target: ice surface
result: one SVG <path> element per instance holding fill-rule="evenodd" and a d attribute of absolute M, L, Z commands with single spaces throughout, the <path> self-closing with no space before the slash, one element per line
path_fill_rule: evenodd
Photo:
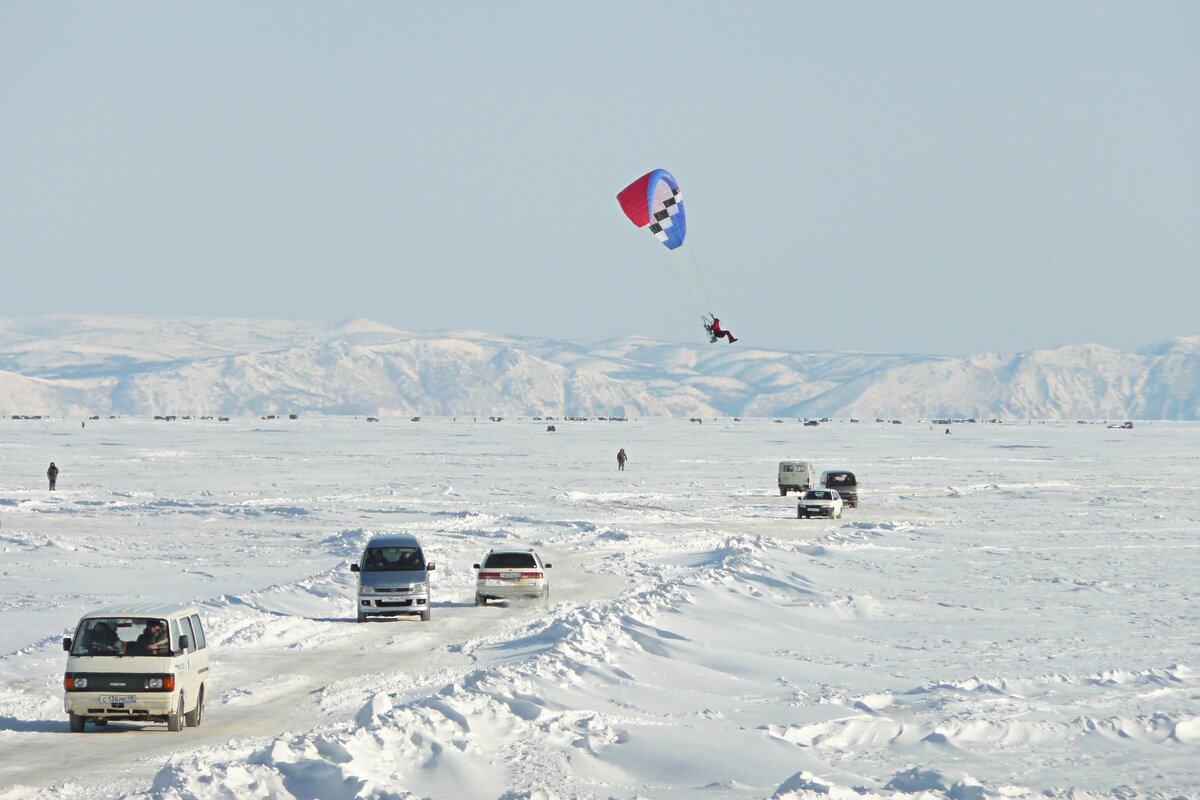
<path fill-rule="evenodd" d="M 927 425 L 827 424 L 815 430 L 758 420 L 564 422 L 549 436 L 542 421 L 312 419 L 154 422 L 145 419 L 0 421 L 0 798 L 434 798 L 1200 797 L 1199 571 L 1200 423 L 1159 423 L 1119 432 L 1072 424 L 958 425 L 953 437 Z M 61 705 L 62 639 L 84 609 L 136 599 L 195 600 L 204 607 L 212 648 L 212 686 L 203 726 L 172 734 L 162 725 L 119 724 L 70 735 Z M 413 531 L 434 563 L 432 619 L 354 623 L 354 577 L 347 566 L 377 531 Z M 501 543 L 536 546 L 553 565 L 551 601 L 474 607 L 472 562 Z M 863 502 L 839 521 L 795 519 L 795 497 L 777 497 L 776 461 L 797 458 L 856 471 Z M 62 468 L 58 492 L 47 493 L 42 473 L 52 459 Z M 631 455 L 625 473 L 615 470 L 619 446 Z"/>

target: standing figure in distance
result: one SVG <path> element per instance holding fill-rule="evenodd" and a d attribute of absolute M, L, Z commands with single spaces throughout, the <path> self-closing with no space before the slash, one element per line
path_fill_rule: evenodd
<path fill-rule="evenodd" d="M 617 459 L 618 467 L 619 471 L 624 471 L 627 458 L 624 448 L 620 448 L 617 455 Z"/>
<path fill-rule="evenodd" d="M 56 482 L 59 470 L 53 461 L 51 462 L 46 473 L 48 479 L 50 491 L 54 491 L 56 487 Z"/>

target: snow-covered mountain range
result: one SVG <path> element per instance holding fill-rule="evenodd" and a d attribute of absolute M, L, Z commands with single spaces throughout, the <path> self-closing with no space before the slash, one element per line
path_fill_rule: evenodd
<path fill-rule="evenodd" d="M 308 321 L 77 315 L 0 318 L 0 415 L 174 414 L 179 415 L 343 414 L 418 415 L 749 416 L 897 418 L 960 417 L 1200 420 L 1200 336 L 1181 337 L 1133 353 L 1088 344 L 1007 355 L 955 357 L 847 352 L 797 353 L 739 345 L 674 344 L 633 337 L 589 344 L 458 331 L 411 334 L 365 319 L 334 325 Z"/>

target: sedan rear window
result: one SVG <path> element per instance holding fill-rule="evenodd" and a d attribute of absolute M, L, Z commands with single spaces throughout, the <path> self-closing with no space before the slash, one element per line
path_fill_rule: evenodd
<path fill-rule="evenodd" d="M 486 568 L 532 568 L 537 566 L 535 559 L 532 553 L 493 553 L 488 556 L 483 566 Z"/>

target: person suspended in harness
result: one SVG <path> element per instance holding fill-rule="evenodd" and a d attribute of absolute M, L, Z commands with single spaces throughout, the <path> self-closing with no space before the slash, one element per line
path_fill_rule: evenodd
<path fill-rule="evenodd" d="M 730 344 L 738 341 L 730 331 L 722 329 L 720 323 L 720 319 L 710 314 L 703 317 L 704 327 L 710 338 L 710 342 L 714 343 L 724 336 Z"/>

